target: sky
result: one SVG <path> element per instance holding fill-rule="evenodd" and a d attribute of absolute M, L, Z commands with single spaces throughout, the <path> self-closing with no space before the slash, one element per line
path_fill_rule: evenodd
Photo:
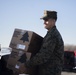
<path fill-rule="evenodd" d="M 64 41 L 65 46 L 67 44 L 69 44 L 76 45 L 76 0 L 0 0 L 0 43 L 2 47 L 9 47 L 10 41 L 11 43 L 12 36 L 14 32 L 15 28 L 31 31 L 32 31 L 38 34 L 43 37 L 45 36 L 47 31 L 44 27 L 43 20 L 40 20 L 40 19 L 44 14 L 44 10 L 52 10 L 57 11 L 57 14 L 58 18 L 56 24 L 57 28 L 61 34 Z"/>

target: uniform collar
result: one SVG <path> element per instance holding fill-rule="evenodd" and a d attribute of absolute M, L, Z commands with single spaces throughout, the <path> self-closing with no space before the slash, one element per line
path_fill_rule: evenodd
<path fill-rule="evenodd" d="M 55 28 L 56 30 L 56 26 L 54 26 L 49 30 L 48 29 L 47 33 L 52 32 Z"/>

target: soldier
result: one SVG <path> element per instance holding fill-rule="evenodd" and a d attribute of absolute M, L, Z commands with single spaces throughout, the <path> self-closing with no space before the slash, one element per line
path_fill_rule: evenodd
<path fill-rule="evenodd" d="M 28 67 L 33 66 L 37 66 L 38 64 L 39 68 L 38 75 L 61 75 L 62 68 L 63 64 L 64 50 L 64 43 L 62 38 L 61 35 L 56 27 L 57 16 L 57 12 L 55 11 L 44 11 L 44 15 L 41 19 L 45 20 L 44 21 L 44 27 L 48 30 L 46 35 L 43 40 L 41 48 L 37 54 L 24 64 L 26 65 L 24 66 Z"/>

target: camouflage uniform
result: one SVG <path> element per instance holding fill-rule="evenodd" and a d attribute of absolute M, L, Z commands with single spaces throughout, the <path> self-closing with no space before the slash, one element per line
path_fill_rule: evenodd
<path fill-rule="evenodd" d="M 46 36 L 44 38 L 43 43 L 40 50 L 39 51 L 31 60 L 26 63 L 27 66 L 32 66 L 39 65 L 39 75 L 61 75 L 62 67 L 63 63 L 64 49 L 64 44 L 61 36 L 59 32 L 56 27 L 55 25 L 51 30 L 47 32 Z"/>

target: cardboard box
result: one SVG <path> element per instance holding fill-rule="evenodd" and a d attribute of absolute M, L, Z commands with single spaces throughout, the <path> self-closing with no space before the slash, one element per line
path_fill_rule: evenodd
<path fill-rule="evenodd" d="M 12 51 L 7 62 L 7 66 L 8 68 L 13 70 L 14 74 L 15 75 L 23 74 L 36 75 L 36 71 L 37 67 L 26 68 L 24 64 L 26 61 L 30 60 L 31 56 L 32 57 L 40 50 L 43 39 L 44 38 L 34 32 L 20 29 L 15 29 L 15 30 L 12 37 L 9 47 L 13 48 L 12 49 Z"/>
<path fill-rule="evenodd" d="M 27 68 L 25 66 L 25 62 L 29 60 L 31 60 L 29 59 L 33 56 L 32 53 L 23 51 L 24 50 L 13 49 L 11 54 L 10 54 L 9 58 L 7 62 L 7 67 L 12 70 L 13 70 L 14 75 L 24 74 L 28 74 L 33 75 L 31 74 L 35 75 L 34 74 L 36 71 L 35 72 L 36 68 L 37 67 L 33 67 Z"/>
<path fill-rule="evenodd" d="M 21 50 L 33 53 L 37 53 L 39 50 L 41 46 L 43 39 L 44 38 L 34 32 L 20 29 L 15 29 L 14 33 L 11 40 L 9 47 L 17 49 L 21 49 Z"/>

